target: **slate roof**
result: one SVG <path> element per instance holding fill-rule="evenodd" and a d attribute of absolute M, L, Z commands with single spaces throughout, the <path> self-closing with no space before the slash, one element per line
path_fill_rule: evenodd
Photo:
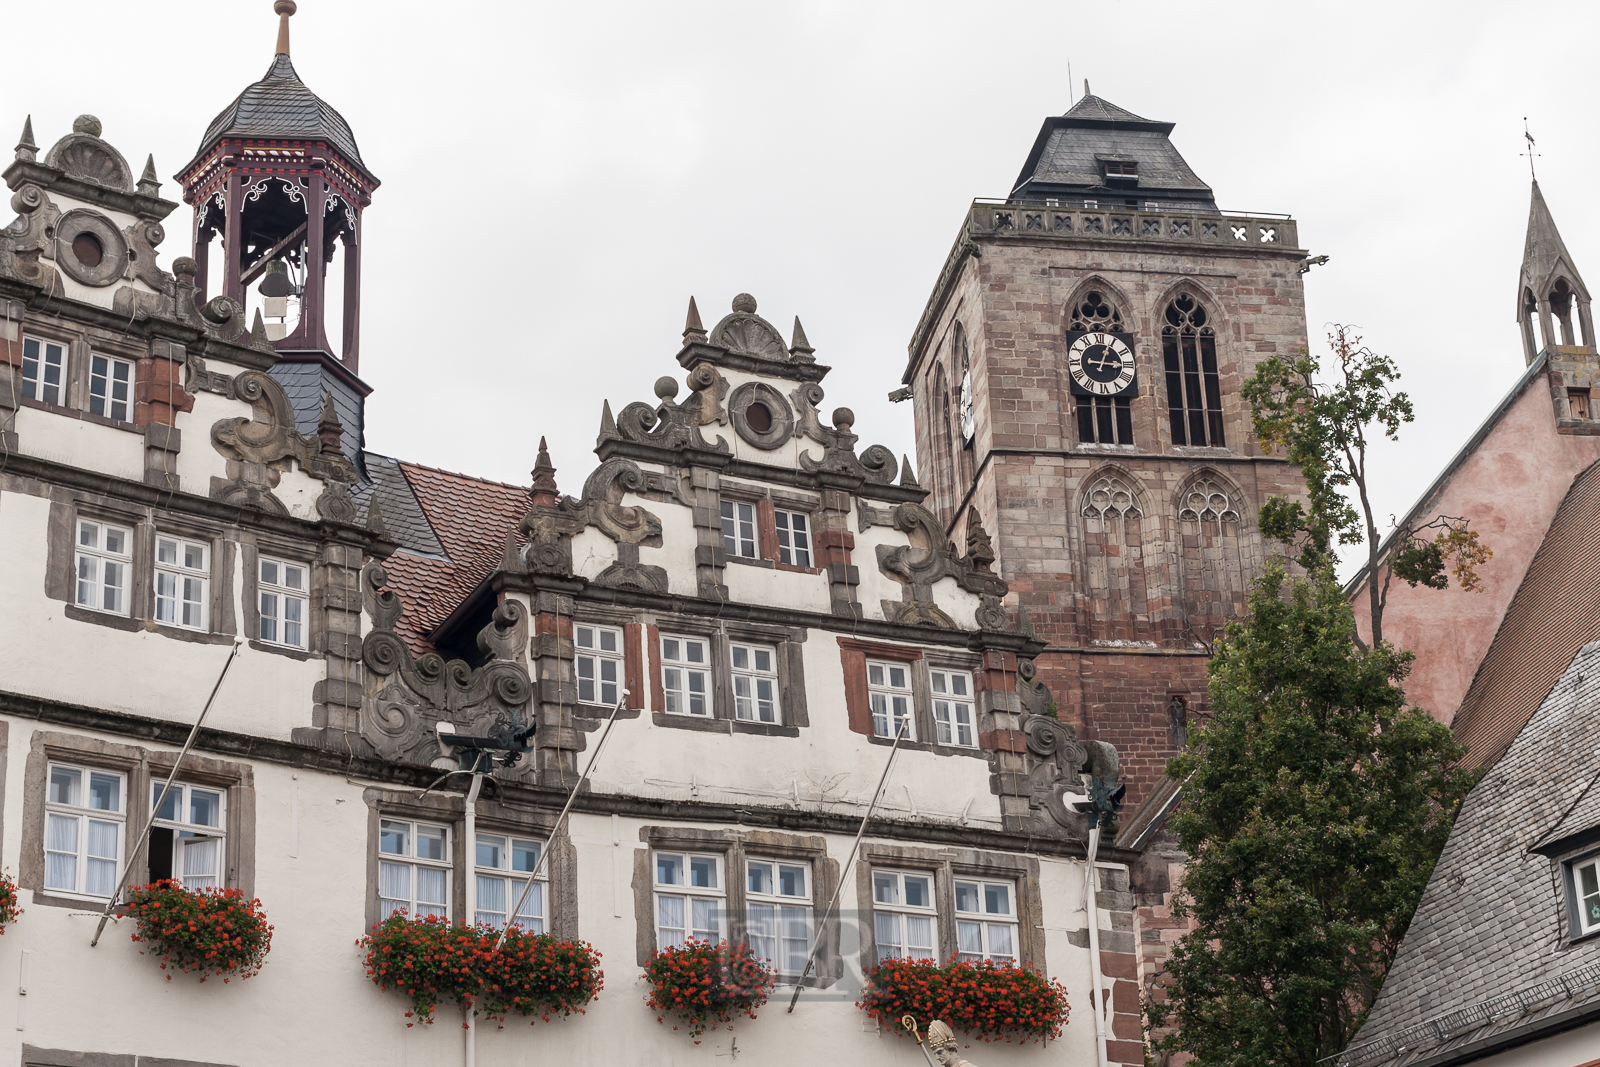
<path fill-rule="evenodd" d="M 316 363 L 281 360 L 269 369 L 269 374 L 282 385 L 295 413 L 297 432 L 305 436 L 316 436 L 326 393 L 332 395 L 336 413 L 342 426 L 341 449 L 351 461 L 360 464 L 364 441 L 364 415 L 362 398 L 331 373 L 327 373 Z"/>
<path fill-rule="evenodd" d="M 1048 196 L 1106 195 L 1177 199 L 1211 211 L 1217 210 L 1211 190 L 1192 170 L 1168 138 L 1174 124 L 1146 119 L 1093 95 L 1085 95 L 1064 115 L 1047 118 L 1014 185 L 1013 197 L 1032 199 Z M 1101 161 L 1107 157 L 1135 161 L 1138 165 L 1137 185 L 1107 187 Z"/>
<path fill-rule="evenodd" d="M 1557 681 L 1575 651 L 1600 637 L 1600 476 L 1600 462 L 1578 473 L 1557 511 L 1507 610 L 1452 723 L 1458 739 L 1469 747 L 1468 764 L 1488 764 L 1501 757 Z"/>
<path fill-rule="evenodd" d="M 263 79 L 249 86 L 212 121 L 201 141 L 196 159 L 223 138 L 280 138 L 326 141 L 350 162 L 366 171 L 351 128 L 339 112 L 309 90 L 299 78 L 287 54 L 276 54 Z"/>
<path fill-rule="evenodd" d="M 498 565 L 503 557 L 506 533 L 514 530 L 529 507 L 528 489 L 368 454 L 370 469 L 390 534 L 404 546 L 382 564 L 389 578 L 388 587 L 399 596 L 404 610 L 395 630 L 418 655 L 434 651 L 428 638 Z M 409 495 L 416 505 L 414 511 L 404 498 Z"/>
<path fill-rule="evenodd" d="M 1528 850 L 1580 809 L 1600 817 L 1600 805 L 1587 800 L 1600 760 L 1600 641 L 1584 646 L 1503 755 L 1468 796 L 1387 979 L 1357 1041 L 1334 1061 L 1352 1066 L 1446 1064 L 1523 1042 L 1539 1031 L 1566 1028 L 1600 1016 L 1600 937 L 1564 944 L 1565 902 L 1558 892 L 1553 861 Z"/>

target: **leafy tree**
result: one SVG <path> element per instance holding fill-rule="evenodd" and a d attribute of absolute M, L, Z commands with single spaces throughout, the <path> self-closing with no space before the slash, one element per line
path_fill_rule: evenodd
<path fill-rule="evenodd" d="M 1373 647 L 1383 642 L 1383 617 L 1392 578 L 1437 589 L 1447 588 L 1452 572 L 1461 588 L 1472 592 L 1482 587 L 1477 569 L 1493 556 L 1464 518 L 1440 515 L 1399 528 L 1387 544 L 1382 543 L 1369 492 L 1367 447 L 1377 433 L 1396 441 L 1400 426 L 1414 420 L 1409 396 L 1392 388 L 1400 375 L 1394 360 L 1370 351 L 1348 326 L 1334 325 L 1329 335 L 1337 371 L 1333 384 L 1317 384 L 1319 360 L 1304 351 L 1294 358 L 1273 357 L 1263 361 L 1241 391 L 1251 406 L 1255 437 L 1266 452 L 1281 446 L 1303 473 L 1307 490 L 1305 503 L 1276 496 L 1263 503 L 1259 522 L 1264 534 L 1300 548 L 1297 560 L 1309 573 L 1332 568 L 1337 546 L 1366 544 L 1368 601 Z"/>
<path fill-rule="evenodd" d="M 1405 702 L 1402 686 L 1412 656 L 1385 643 L 1366 649 L 1355 643 L 1355 615 L 1327 566 L 1318 567 L 1309 578 L 1289 578 L 1276 562 L 1251 586 L 1249 619 L 1230 624 L 1210 663 L 1209 690 L 1213 714 L 1191 734 L 1191 750 L 1174 760 L 1168 773 L 1187 783 L 1172 827 L 1191 860 L 1174 899 L 1176 914 L 1193 918 L 1193 929 L 1176 944 L 1163 980 L 1145 1009 L 1151 1031 L 1171 1030 L 1155 1044 L 1156 1051 L 1193 1053 L 1199 1067 L 1308 1067 L 1342 1049 L 1359 1027 L 1391 963 L 1474 775 L 1454 767 L 1464 753 L 1447 728 Z"/>

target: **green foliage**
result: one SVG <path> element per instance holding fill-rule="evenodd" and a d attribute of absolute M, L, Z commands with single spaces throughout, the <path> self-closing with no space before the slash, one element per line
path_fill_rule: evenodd
<path fill-rule="evenodd" d="M 1290 579 L 1274 564 L 1252 586 L 1248 621 L 1230 625 L 1210 664 L 1211 717 L 1191 734 L 1191 750 L 1174 760 L 1168 773 L 1187 783 L 1172 827 L 1191 860 L 1176 898 L 1178 912 L 1192 917 L 1195 928 L 1176 945 L 1162 986 L 1145 1010 L 1152 1030 L 1172 1029 L 1156 1048 L 1193 1053 L 1199 1067 L 1312 1067 L 1319 1058 L 1339 1052 L 1356 1031 L 1385 976 L 1474 775 L 1454 766 L 1464 753 L 1447 728 L 1405 702 L 1401 684 L 1412 657 L 1385 644 L 1366 650 L 1354 643 L 1354 613 L 1326 568 L 1307 579 Z"/>

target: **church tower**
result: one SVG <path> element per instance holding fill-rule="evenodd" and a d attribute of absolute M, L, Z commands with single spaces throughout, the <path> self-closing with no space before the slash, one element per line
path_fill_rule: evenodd
<path fill-rule="evenodd" d="M 1122 754 L 1134 805 L 1160 782 L 1167 760 L 1186 740 L 1187 718 L 1204 707 L 1207 647 L 1230 619 L 1244 612 L 1247 585 L 1266 557 L 1254 518 L 1265 497 L 1297 491 L 1294 469 L 1255 447 L 1240 387 L 1264 356 L 1293 354 L 1307 345 L 1302 283 L 1307 257 L 1289 216 L 1226 214 L 1169 139 L 1174 124 L 1146 119 L 1087 94 L 1067 114 L 1046 119 L 1007 198 L 972 203 L 912 338 L 905 376 L 915 403 L 919 465 L 946 534 L 960 544 L 968 515 L 976 513 L 995 537 L 1000 570 L 1040 639 L 1051 645 L 1035 666 L 1079 736 L 1112 742 Z"/>
<path fill-rule="evenodd" d="M 263 79 L 249 86 L 211 122 L 192 161 L 177 175 L 184 201 L 195 208 L 193 254 L 198 266 L 199 300 L 221 295 L 246 306 L 252 286 L 260 296 L 267 334 L 280 354 L 271 374 L 283 384 L 294 405 L 298 431 L 317 435 L 330 396 L 346 455 L 360 465 L 364 400 L 371 390 L 359 377 L 361 216 L 379 182 L 363 162 L 349 123 L 302 83 L 290 59 L 289 20 L 297 8 L 293 0 L 275 0 L 274 9 L 280 20 L 276 53 Z M 341 322 L 328 324 L 328 277 L 337 252 L 343 277 Z M 220 292 L 207 294 L 213 240 L 220 237 Z M 337 327 L 338 354 L 329 337 L 330 325 Z"/>

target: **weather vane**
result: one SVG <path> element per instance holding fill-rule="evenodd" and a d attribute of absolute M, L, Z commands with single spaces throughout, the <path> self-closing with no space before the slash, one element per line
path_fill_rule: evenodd
<path fill-rule="evenodd" d="M 1536 174 L 1534 170 L 1534 158 L 1539 154 L 1535 152 L 1535 141 L 1528 129 L 1526 116 L 1524 119 L 1525 128 L 1524 135 L 1528 145 L 1527 152 L 1519 154 L 1526 156 L 1529 160 L 1531 178 L 1536 181 Z"/>

